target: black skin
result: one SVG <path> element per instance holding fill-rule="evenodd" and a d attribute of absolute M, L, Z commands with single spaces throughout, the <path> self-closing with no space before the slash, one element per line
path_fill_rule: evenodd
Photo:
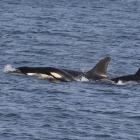
<path fill-rule="evenodd" d="M 130 81 L 139 81 L 140 83 L 140 77 L 138 77 L 135 75 L 126 75 L 128 76 L 123 76 L 111 79 L 113 81 L 116 83 L 120 80 L 125 82 Z"/>
<path fill-rule="evenodd" d="M 29 73 L 37 73 L 46 74 L 51 76 L 55 78 L 53 79 L 56 79 L 60 81 L 74 81 L 75 80 L 73 76 L 67 72 L 66 71 L 51 67 L 18 67 L 16 72 L 25 74 L 26 76 L 28 72 Z M 63 77 L 61 78 L 57 78 L 55 77 L 50 73 L 54 72 L 59 74 Z"/>
<path fill-rule="evenodd" d="M 140 82 L 140 69 L 138 69 L 138 70 L 135 74 L 127 75 L 115 78 L 111 79 L 113 81 L 116 83 L 120 80 L 124 82 L 133 81 Z"/>
<path fill-rule="evenodd" d="M 85 74 L 84 73 L 79 71 L 71 70 L 65 69 L 61 69 L 69 73 L 75 77 L 81 76 Z"/>
<path fill-rule="evenodd" d="M 74 70 L 63 69 L 59 69 L 52 67 L 18 67 L 17 70 L 20 70 L 18 71 L 24 74 L 31 73 L 36 73 L 49 74 L 49 72 L 54 72 L 61 71 L 65 72 L 64 71 L 71 74 L 75 76 L 78 76 L 83 74 L 83 72 L 74 71 Z"/>

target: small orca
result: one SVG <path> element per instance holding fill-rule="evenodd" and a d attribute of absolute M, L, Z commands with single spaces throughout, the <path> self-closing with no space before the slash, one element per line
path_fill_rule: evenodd
<path fill-rule="evenodd" d="M 43 79 L 53 80 L 66 81 L 74 81 L 75 79 L 72 75 L 65 71 L 64 70 L 51 67 L 19 67 L 13 72 L 16 73 L 23 74 L 31 76 L 38 76 Z"/>
<path fill-rule="evenodd" d="M 89 80 L 98 80 L 107 78 L 107 67 L 111 59 L 110 57 L 105 57 L 98 62 L 95 67 L 90 70 L 86 72 L 72 70 L 66 69 L 60 69 L 52 67 L 19 67 L 17 68 L 13 71 L 10 72 L 13 73 L 28 75 L 33 76 L 33 75 L 41 77 L 43 79 L 52 80 L 56 81 L 56 80 L 65 82 L 72 81 L 76 81 L 81 78 L 84 77 L 88 79 Z"/>
<path fill-rule="evenodd" d="M 115 83 L 121 83 L 132 82 L 130 81 L 135 82 L 140 82 L 140 67 L 135 74 L 127 75 L 115 78 L 111 79 L 111 81 L 113 81 Z"/>

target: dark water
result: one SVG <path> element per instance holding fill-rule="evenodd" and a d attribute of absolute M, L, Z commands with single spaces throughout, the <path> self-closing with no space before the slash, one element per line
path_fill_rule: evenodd
<path fill-rule="evenodd" d="M 47 81 L 29 77 L 4 74 L 3 67 L 7 64 L 11 64 L 15 66 L 50 66 L 75 69 L 78 70 L 87 70 L 91 68 L 102 58 L 109 55 L 113 58 L 108 70 L 110 77 L 114 77 L 135 72 L 140 65 L 140 1 L 134 0 L 47 0 L 1 0 L 0 3 L 0 88 L 0 140 L 117 140 L 140 140 L 140 84 L 131 84 L 120 86 L 102 83 L 79 82 L 61 83 L 51 83 Z"/>

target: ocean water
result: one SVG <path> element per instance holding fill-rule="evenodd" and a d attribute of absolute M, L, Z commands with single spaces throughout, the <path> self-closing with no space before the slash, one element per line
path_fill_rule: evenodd
<path fill-rule="evenodd" d="M 55 67 L 86 71 L 95 66 L 100 59 L 106 56 L 110 56 L 112 60 L 108 68 L 108 73 L 109 77 L 116 77 L 121 75 L 135 73 L 140 66 L 140 1 L 136 0 L 49 0 L 1 0 L 0 3 L 0 88 L 0 140 L 140 140 L 140 84 L 113 85 L 113 84 L 97 82 L 74 82 L 52 83 L 48 81 L 39 79 L 33 77 L 19 76 L 7 74 L 3 72 L 4 66 L 10 64 L 16 67 L 23 66 L 51 66 Z"/>

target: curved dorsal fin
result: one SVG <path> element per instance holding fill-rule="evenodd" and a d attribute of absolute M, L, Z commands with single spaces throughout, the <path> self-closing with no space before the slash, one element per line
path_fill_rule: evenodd
<path fill-rule="evenodd" d="M 135 75 L 140 76 L 140 67 L 135 74 Z"/>
<path fill-rule="evenodd" d="M 107 69 L 108 65 L 111 60 L 111 58 L 110 57 L 106 57 L 102 59 L 96 64 L 96 66 L 95 67 L 88 71 L 85 75 L 88 79 L 102 79 L 107 77 Z"/>

